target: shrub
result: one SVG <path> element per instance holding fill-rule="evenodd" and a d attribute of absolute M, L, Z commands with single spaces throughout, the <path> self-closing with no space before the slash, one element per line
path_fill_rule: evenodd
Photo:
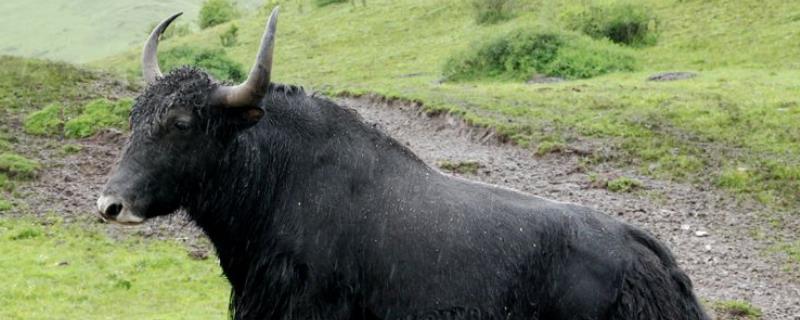
<path fill-rule="evenodd" d="M 200 10 L 198 24 L 203 29 L 221 24 L 232 20 L 238 16 L 238 12 L 233 2 L 228 0 L 206 0 L 203 4 Z"/>
<path fill-rule="evenodd" d="M 170 49 L 159 55 L 160 64 L 167 70 L 186 65 L 192 65 L 204 69 L 217 79 L 236 82 L 240 82 L 244 80 L 245 76 L 242 66 L 229 58 L 222 49 L 207 49 L 185 46 L 181 46 Z"/>
<path fill-rule="evenodd" d="M 52 103 L 44 108 L 28 115 L 24 122 L 24 129 L 26 133 L 36 135 L 61 135 L 63 124 L 63 106 L 57 103 Z"/>
<path fill-rule="evenodd" d="M 65 136 L 72 138 L 82 138 L 90 136 L 105 128 L 123 128 L 127 125 L 128 117 L 133 101 L 129 99 L 123 99 L 115 102 L 104 99 L 98 99 L 90 102 L 84 107 L 82 113 L 77 117 L 66 122 L 64 129 Z"/>
<path fill-rule="evenodd" d="M 492 24 L 507 20 L 513 17 L 511 6 L 511 0 L 472 0 L 472 4 L 475 14 L 476 23 L 481 24 Z"/>
<path fill-rule="evenodd" d="M 344 3 L 348 1 L 349 0 L 313 0 L 314 5 L 318 7 L 322 7 L 327 6 L 333 4 L 340 3 Z"/>
<path fill-rule="evenodd" d="M 447 80 L 473 80 L 489 78 L 497 78 L 509 80 L 526 80 L 538 74 L 568 78 L 588 78 L 616 71 L 630 71 L 635 69 L 635 60 L 628 50 L 619 47 L 607 41 L 599 41 L 577 34 L 554 32 L 536 32 L 520 29 L 484 42 L 475 43 L 469 50 L 456 54 L 445 63 L 443 73 Z"/>
<path fill-rule="evenodd" d="M 31 160 L 17 154 L 7 152 L 0 154 L 0 171 L 7 174 L 12 177 L 29 178 L 35 177 L 40 167 L 39 163 L 37 161 Z"/>
<path fill-rule="evenodd" d="M 220 42 L 223 47 L 230 47 L 235 46 L 238 42 L 238 27 L 233 23 L 227 30 L 220 35 Z"/>
<path fill-rule="evenodd" d="M 619 2 L 608 5 L 600 6 L 593 5 L 574 12 L 567 13 L 566 17 L 568 26 L 574 30 L 580 31 L 594 38 L 606 38 L 616 43 L 632 46 L 643 46 L 654 45 L 657 41 L 657 19 L 650 9 L 639 4 Z"/>

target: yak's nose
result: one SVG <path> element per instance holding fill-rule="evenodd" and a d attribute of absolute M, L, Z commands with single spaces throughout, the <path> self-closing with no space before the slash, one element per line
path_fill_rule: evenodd
<path fill-rule="evenodd" d="M 125 205 L 123 200 L 115 196 L 109 195 L 102 195 L 97 201 L 97 206 L 98 212 L 104 219 L 123 224 L 137 224 L 143 222 L 143 218 L 131 212 Z"/>
<path fill-rule="evenodd" d="M 123 204 L 121 200 L 116 198 L 117 197 L 102 195 L 97 201 L 97 208 L 99 213 L 105 217 L 113 219 L 118 216 L 121 212 L 123 208 Z"/>

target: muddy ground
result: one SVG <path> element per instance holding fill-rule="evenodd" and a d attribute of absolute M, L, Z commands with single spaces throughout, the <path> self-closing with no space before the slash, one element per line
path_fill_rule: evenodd
<path fill-rule="evenodd" d="M 368 98 L 346 98 L 339 101 L 355 109 L 369 122 L 373 122 L 434 166 L 442 162 L 476 161 L 480 166 L 475 174 L 465 174 L 466 178 L 507 186 L 545 197 L 589 206 L 651 231 L 672 249 L 681 265 L 690 275 L 701 298 L 708 301 L 737 300 L 748 301 L 764 311 L 764 319 L 800 319 L 800 281 L 796 265 L 788 264 L 785 255 L 772 249 L 776 244 L 770 235 L 776 231 L 764 224 L 770 211 L 753 203 L 738 201 L 733 197 L 707 188 L 651 179 L 635 173 L 601 166 L 592 168 L 593 179 L 580 163 L 580 152 L 561 152 L 540 157 L 527 150 L 498 142 L 489 131 L 469 127 L 454 118 L 446 116 L 428 117 L 411 104 Z M 78 154 L 60 155 L 58 145 L 49 140 L 27 137 L 20 138 L 27 149 L 26 153 L 42 161 L 46 168 L 37 181 L 21 188 L 27 203 L 17 209 L 18 213 L 63 214 L 66 220 L 82 223 L 101 223 L 94 213 L 94 201 L 126 138 L 119 132 L 107 131 L 93 138 L 77 142 L 84 147 Z M 199 232 L 178 215 L 134 227 L 108 226 L 109 233 L 116 238 L 136 234 L 151 237 L 179 239 L 186 242 L 193 256 L 203 257 L 210 247 Z M 596 181 L 615 176 L 633 177 L 643 182 L 643 187 L 636 191 L 627 193 L 609 192 Z M 782 229 L 779 238 L 790 239 L 797 236 L 785 230 L 800 230 L 798 225 Z"/>

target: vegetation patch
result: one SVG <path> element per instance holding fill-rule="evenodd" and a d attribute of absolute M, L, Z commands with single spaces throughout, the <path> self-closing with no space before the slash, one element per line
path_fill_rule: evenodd
<path fill-rule="evenodd" d="M 0 173 L 4 173 L 11 177 L 26 178 L 31 178 L 35 177 L 40 167 L 39 163 L 33 160 L 28 159 L 20 155 L 8 152 L 0 154 Z"/>
<path fill-rule="evenodd" d="M 224 47 L 231 47 L 235 46 L 238 42 L 238 28 L 235 24 L 231 24 L 220 36 L 220 44 Z"/>
<path fill-rule="evenodd" d="M 191 46 L 179 46 L 163 52 L 159 53 L 159 60 L 162 67 L 169 70 L 188 65 L 203 69 L 219 80 L 238 82 L 244 81 L 245 76 L 245 72 L 241 64 L 235 62 L 228 57 L 222 49 L 211 49 L 199 48 Z"/>
<path fill-rule="evenodd" d="M 83 150 L 83 146 L 78 144 L 66 144 L 61 148 L 61 152 L 64 154 L 68 155 L 72 154 L 76 154 Z"/>
<path fill-rule="evenodd" d="M 64 117 L 64 106 L 58 103 L 51 103 L 42 109 L 34 112 L 27 116 L 24 123 L 24 129 L 26 133 L 36 135 L 59 135 L 63 133 Z"/>
<path fill-rule="evenodd" d="M 718 319 L 731 320 L 757 320 L 762 318 L 762 311 L 758 308 L 746 302 L 733 300 L 734 301 L 721 301 L 714 303 L 713 307 L 718 314 Z"/>
<path fill-rule="evenodd" d="M 200 10 L 198 20 L 199 26 L 203 29 L 215 26 L 232 20 L 238 17 L 239 13 L 234 3 L 229 0 L 206 0 L 203 4 Z"/>
<path fill-rule="evenodd" d="M 13 204 L 8 200 L 2 198 L 2 195 L 0 195 L 0 212 L 3 212 L 9 210 L 13 208 Z"/>
<path fill-rule="evenodd" d="M 131 99 L 123 99 L 116 101 L 112 101 L 102 98 L 91 101 L 83 107 L 80 115 L 66 122 L 64 129 L 65 136 L 72 138 L 84 138 L 93 135 L 103 128 L 122 128 L 126 127 L 129 115 L 133 102 Z"/>
<path fill-rule="evenodd" d="M 592 5 L 567 13 L 566 18 L 568 26 L 574 30 L 580 31 L 594 38 L 601 39 L 608 39 L 616 43 L 637 47 L 653 45 L 657 43 L 658 36 L 657 29 L 658 20 L 649 8 L 639 3 L 617 1 L 610 4 L 600 5 Z"/>
<path fill-rule="evenodd" d="M 493 79 L 523 81 L 539 75 L 577 79 L 589 78 L 608 73 L 622 71 L 631 71 L 636 69 L 635 59 L 632 53 L 607 41 L 600 41 L 572 33 L 544 31 L 533 31 L 526 29 L 520 29 L 488 41 L 475 43 L 469 50 L 456 54 L 445 63 L 443 73 L 446 79 L 455 81 L 466 80 Z"/>
<path fill-rule="evenodd" d="M 190 258 L 183 244 L 172 241 L 151 240 L 133 236 L 122 240 L 112 239 L 104 233 L 105 225 L 68 225 L 56 219 L 49 219 L 46 223 L 11 217 L 0 219 L 0 270 L 16 270 L 6 275 L 0 285 L 0 319 L 50 319 L 54 316 L 65 319 L 130 319 L 156 317 L 167 319 L 226 319 L 230 288 L 215 259 L 197 260 Z M 176 304 L 185 307 L 175 308 Z"/>
<path fill-rule="evenodd" d="M 539 156 L 543 156 L 552 153 L 558 153 L 562 152 L 566 150 L 566 145 L 560 142 L 554 141 L 542 141 L 537 145 L 536 149 L 535 154 Z"/>
<path fill-rule="evenodd" d="M 5 117 L 10 116 L 10 112 L 28 111 L 39 108 L 43 105 L 55 101 L 66 101 L 79 99 L 88 93 L 81 90 L 81 84 L 88 83 L 96 79 L 95 74 L 65 63 L 54 62 L 5 56 L 0 56 L 0 107 L 0 116 Z"/>
<path fill-rule="evenodd" d="M 344 3 L 348 1 L 349 0 L 313 0 L 313 4 L 318 7 L 322 7 L 334 4 L 340 3 Z"/>
<path fill-rule="evenodd" d="M 451 173 L 466 174 L 470 174 L 474 175 L 478 173 L 478 170 L 484 166 L 477 161 L 470 160 L 462 161 L 457 161 L 443 160 L 438 162 L 438 165 L 441 169 Z"/>
<path fill-rule="evenodd" d="M 609 191 L 614 192 L 629 192 L 633 191 L 642 187 L 643 185 L 639 180 L 623 176 L 610 180 L 606 182 L 606 187 Z"/>
<path fill-rule="evenodd" d="M 185 23 L 173 23 L 161 34 L 160 39 L 162 41 L 173 38 L 186 36 L 192 33 L 192 30 L 189 24 Z M 152 22 L 145 31 L 147 36 L 155 29 L 160 22 Z"/>
<path fill-rule="evenodd" d="M 508 20 L 514 16 L 512 8 L 513 2 L 512 0 L 472 0 L 472 4 L 475 15 L 476 24 L 492 24 Z"/>

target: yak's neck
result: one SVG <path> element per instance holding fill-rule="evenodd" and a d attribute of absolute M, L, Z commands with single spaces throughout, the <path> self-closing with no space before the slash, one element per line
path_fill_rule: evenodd
<path fill-rule="evenodd" d="M 275 255 L 290 255 L 293 249 L 293 240 L 300 236 L 293 230 L 304 229 L 303 221 L 296 216 L 298 203 L 308 203 L 312 201 L 348 201 L 343 196 L 326 194 L 356 188 L 360 192 L 381 192 L 376 188 L 371 188 L 370 184 L 381 185 L 385 181 L 430 169 L 406 148 L 376 129 L 365 124 L 352 112 L 325 100 L 306 97 L 300 105 L 291 105 L 290 101 L 267 101 L 267 112 L 260 124 L 241 133 L 231 144 L 226 155 L 219 161 L 219 165 L 190 207 L 189 212 L 215 245 L 224 271 L 236 290 L 238 281 L 244 281 L 248 274 Z"/>

